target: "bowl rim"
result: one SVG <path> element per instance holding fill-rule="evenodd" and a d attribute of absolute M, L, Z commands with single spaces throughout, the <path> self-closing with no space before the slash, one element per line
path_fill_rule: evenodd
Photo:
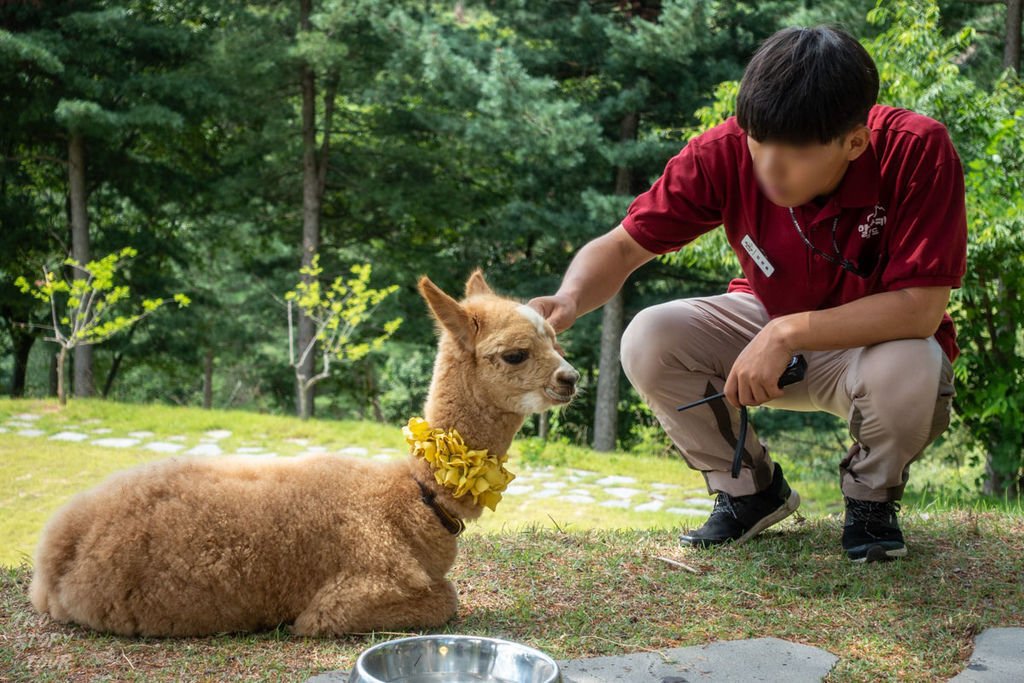
<path fill-rule="evenodd" d="M 558 683 L 561 679 L 561 671 L 554 658 L 534 647 L 518 642 L 500 638 L 463 634 L 426 634 L 428 635 L 411 636 L 392 639 L 378 643 L 364 650 L 358 657 L 349 677 L 349 681 L 357 681 L 361 683 L 368 683 L 382 680 L 364 670 L 364 660 L 375 651 L 390 646 L 411 641 L 468 640 L 483 641 L 499 645 L 508 645 L 525 650 L 529 653 L 551 664 L 553 668 L 551 682 Z"/>

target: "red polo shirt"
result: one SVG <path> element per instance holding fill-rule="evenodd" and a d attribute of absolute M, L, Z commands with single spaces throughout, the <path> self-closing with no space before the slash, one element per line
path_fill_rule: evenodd
<path fill-rule="evenodd" d="M 933 119 L 906 110 L 877 105 L 869 112 L 870 146 L 849 166 L 839 186 L 822 205 L 812 202 L 793 209 L 806 237 L 820 250 L 835 255 L 830 231 L 837 215 L 836 242 L 844 258 L 871 272 L 862 279 L 808 249 L 796 230 L 787 208 L 773 204 L 759 188 L 744 133 L 733 118 L 691 140 L 666 166 L 662 176 L 631 203 L 622 226 L 641 246 L 655 253 L 673 252 L 721 224 L 746 276 L 729 283 L 728 292 L 751 292 L 762 302 L 771 317 L 834 307 L 871 294 L 917 286 L 959 286 L 966 267 L 966 224 L 964 184 L 961 163 L 945 127 Z M 935 336 L 951 361 L 959 354 L 954 324 L 947 312 Z"/>

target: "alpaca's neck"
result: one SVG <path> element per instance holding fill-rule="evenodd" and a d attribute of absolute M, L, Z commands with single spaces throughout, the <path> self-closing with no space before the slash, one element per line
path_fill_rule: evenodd
<path fill-rule="evenodd" d="M 445 356 L 443 348 L 438 357 L 424 410 L 424 416 L 432 428 L 457 429 L 470 449 L 485 449 L 492 454 L 506 454 L 524 419 L 523 415 L 498 409 L 489 401 L 481 388 L 468 380 L 467 373 L 460 372 L 459 363 Z"/>

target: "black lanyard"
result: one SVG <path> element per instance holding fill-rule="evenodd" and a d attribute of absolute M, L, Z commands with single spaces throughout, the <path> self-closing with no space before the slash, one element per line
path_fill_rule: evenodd
<path fill-rule="evenodd" d="M 866 278 L 870 275 L 870 271 L 867 271 L 859 267 L 854 263 L 843 257 L 836 240 L 836 232 L 839 218 L 838 214 L 834 219 L 831 230 L 831 238 L 835 256 L 829 254 L 821 250 L 809 241 L 802 230 L 791 207 L 788 210 L 794 226 L 807 247 L 814 253 L 818 254 L 827 261 L 861 278 Z"/>

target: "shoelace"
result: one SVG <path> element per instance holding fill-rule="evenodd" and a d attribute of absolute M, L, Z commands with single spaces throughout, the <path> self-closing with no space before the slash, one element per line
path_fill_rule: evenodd
<path fill-rule="evenodd" d="M 735 518 L 737 515 L 733 503 L 732 497 L 724 493 L 719 493 L 716 498 L 713 511 L 723 510 Z"/>
<path fill-rule="evenodd" d="M 864 501 L 858 501 L 851 503 L 847 502 L 847 508 L 851 521 L 891 523 L 894 515 L 901 510 L 901 504 L 894 501 L 886 502 Z"/>

